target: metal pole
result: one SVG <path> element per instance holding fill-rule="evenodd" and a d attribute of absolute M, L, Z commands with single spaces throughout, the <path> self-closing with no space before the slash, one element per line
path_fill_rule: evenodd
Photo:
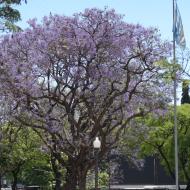
<path fill-rule="evenodd" d="M 155 186 L 156 184 L 156 160 L 155 159 L 156 159 L 154 154 L 154 184 Z"/>
<path fill-rule="evenodd" d="M 96 150 L 96 158 L 95 171 L 95 190 L 98 190 L 98 150 Z"/>
<path fill-rule="evenodd" d="M 176 186 L 176 190 L 178 190 L 179 185 L 178 182 L 178 136 L 177 132 L 178 134 L 177 127 L 177 116 L 176 112 L 177 108 L 176 95 L 177 82 L 176 79 L 176 70 L 175 66 L 176 60 L 175 48 L 176 50 L 175 43 L 175 32 L 173 27 L 173 54 L 174 70 L 174 77 L 173 75 L 174 79 L 173 78 L 174 82 L 174 133 L 175 149 L 175 178 Z M 174 21 L 175 23 L 175 0 L 173 0 L 173 22 L 175 25 Z"/>

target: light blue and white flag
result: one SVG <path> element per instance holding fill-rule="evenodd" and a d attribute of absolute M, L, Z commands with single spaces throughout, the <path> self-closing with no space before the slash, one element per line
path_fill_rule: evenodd
<path fill-rule="evenodd" d="M 186 47 L 186 43 L 184 33 L 182 21 L 181 16 L 177 5 L 177 1 L 175 4 L 174 20 L 173 33 L 174 31 L 174 39 L 179 46 L 184 49 Z"/>

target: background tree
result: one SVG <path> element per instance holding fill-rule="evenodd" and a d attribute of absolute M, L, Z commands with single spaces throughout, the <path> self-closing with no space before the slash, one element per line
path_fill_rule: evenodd
<path fill-rule="evenodd" d="M 66 17 L 57 15 L 44 18 L 42 25 L 37 24 L 35 20 L 30 21 L 30 28 L 21 33 L 14 34 L 11 39 L 9 36 L 5 37 L 0 46 L 1 53 L 0 56 L 1 60 L 0 67 L 1 74 L 0 83 L 2 98 L 6 97 L 11 103 L 12 108 L 9 115 L 17 119 L 23 125 L 42 130 L 43 132 L 42 138 L 48 148 L 55 158 L 66 170 L 66 183 L 64 187 L 65 190 L 75 190 L 78 183 L 79 189 L 84 190 L 85 188 L 87 172 L 95 165 L 95 160 L 92 156 L 93 148 L 92 143 L 96 136 L 100 137 L 102 144 L 99 154 L 99 158 L 102 159 L 118 140 L 122 130 L 126 127 L 129 121 L 138 116 L 142 116 L 154 110 L 162 109 L 170 100 L 167 95 L 170 91 L 170 86 L 165 84 L 160 75 L 161 69 L 157 62 L 166 58 L 170 53 L 170 44 L 161 40 L 157 30 L 153 28 L 145 28 L 139 25 L 134 25 L 125 23 L 120 15 L 116 14 L 114 10 L 86 9 L 84 13 L 76 14 L 72 17 Z M 111 133 L 113 138 L 109 139 Z"/>
<path fill-rule="evenodd" d="M 190 104 L 189 88 L 189 80 L 184 80 L 182 84 L 182 93 L 181 104 L 185 104 L 186 103 Z"/>
<path fill-rule="evenodd" d="M 52 169 L 50 162 L 50 155 L 40 151 L 37 155 L 36 153 L 35 159 L 31 160 L 31 161 L 26 163 L 24 166 L 20 176 L 19 177 L 19 181 L 27 186 L 36 185 L 36 186 L 40 186 L 41 188 L 50 189 L 54 189 L 54 183 L 55 181 Z"/>
<path fill-rule="evenodd" d="M 12 31 L 18 31 L 22 29 L 16 25 L 15 26 L 15 22 L 19 21 L 21 18 L 21 16 L 18 10 L 14 8 L 12 8 L 16 5 L 20 5 L 23 0 L 1 0 L 0 3 L 0 30 L 3 32 L 7 30 Z M 26 2 L 28 1 L 24 0 L 26 4 Z"/>
<path fill-rule="evenodd" d="M 2 180 L 5 175 L 6 175 L 9 170 L 9 156 L 10 148 L 8 146 L 4 145 L 5 144 L 1 142 L 0 147 L 0 190 L 2 187 Z"/>
<path fill-rule="evenodd" d="M 22 178 L 22 173 L 24 170 L 26 166 L 34 166 L 38 165 L 35 163 L 45 162 L 45 158 L 40 150 L 41 145 L 41 141 L 37 134 L 32 131 L 32 130 L 27 128 L 23 128 L 20 126 L 16 126 L 16 124 L 13 125 L 9 123 L 1 127 L 1 131 L 3 137 L 1 141 L 2 153 L 0 156 L 1 161 L 0 165 L 1 171 L 1 175 L 6 176 L 7 176 L 8 179 L 12 181 L 12 189 L 16 189 L 16 184 L 23 181 Z M 48 163 L 47 160 L 46 163 Z"/>
<path fill-rule="evenodd" d="M 175 170 L 174 149 L 174 142 L 173 135 L 174 137 L 173 126 L 173 111 L 171 110 L 166 114 L 160 117 L 155 118 L 151 116 L 145 119 L 144 123 L 148 128 L 146 135 L 143 137 L 141 134 L 142 147 L 141 151 L 141 155 L 148 156 L 152 156 L 156 155 L 159 159 L 161 163 L 169 174 L 175 182 Z M 179 164 L 179 176 L 181 181 L 186 183 L 187 185 L 186 189 L 189 189 L 190 187 L 189 166 L 190 161 L 189 158 L 190 151 L 189 149 L 190 119 L 189 113 L 190 109 L 190 104 L 185 104 L 177 107 L 178 130 L 179 146 L 178 150 Z"/>

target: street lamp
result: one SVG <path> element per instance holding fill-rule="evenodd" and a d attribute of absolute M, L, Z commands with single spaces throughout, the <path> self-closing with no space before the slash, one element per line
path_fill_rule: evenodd
<path fill-rule="evenodd" d="M 95 190 L 98 190 L 98 150 L 100 149 L 101 145 L 101 143 L 98 137 L 97 136 L 93 142 L 93 146 L 95 150 L 97 150 L 96 154 L 96 158 L 95 173 Z"/>

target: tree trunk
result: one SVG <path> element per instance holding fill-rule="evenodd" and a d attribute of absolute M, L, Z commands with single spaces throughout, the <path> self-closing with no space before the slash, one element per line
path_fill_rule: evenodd
<path fill-rule="evenodd" d="M 64 185 L 63 189 L 66 190 L 76 190 L 77 188 L 76 189 L 77 185 L 77 180 L 76 173 L 74 173 L 71 171 L 67 171 L 66 176 L 66 183 Z"/>
<path fill-rule="evenodd" d="M 171 166 L 168 160 L 164 154 L 161 148 L 159 147 L 158 146 L 158 150 L 160 154 L 164 160 L 166 164 L 168 170 L 171 177 L 174 181 L 175 183 L 175 174 L 172 170 Z"/>
<path fill-rule="evenodd" d="M 82 159 L 78 158 L 75 160 L 71 158 L 68 159 L 68 161 L 66 169 L 67 169 L 66 177 L 65 181 L 67 182 L 64 185 L 63 189 L 66 190 L 86 190 L 86 178 L 88 170 L 89 167 L 87 167 L 89 164 L 87 160 L 83 160 L 84 156 L 81 156 Z"/>
<path fill-rule="evenodd" d="M 190 180 L 188 180 L 187 185 L 185 190 L 190 190 Z"/>
<path fill-rule="evenodd" d="M 20 161 L 17 166 L 14 170 L 12 170 L 13 179 L 12 190 L 17 190 L 18 175 L 21 170 L 21 168 L 25 163 L 25 161 Z"/>
<path fill-rule="evenodd" d="M 55 173 L 55 190 L 61 190 L 61 173 L 59 171 Z"/>
<path fill-rule="evenodd" d="M 61 178 L 62 176 L 60 171 L 59 170 L 59 165 L 57 165 L 56 160 L 54 156 L 54 155 L 51 154 L 51 162 L 54 175 L 55 179 L 55 188 L 53 189 L 57 190 L 61 190 Z"/>
<path fill-rule="evenodd" d="M 86 190 L 86 178 L 87 172 L 83 169 L 80 168 L 79 172 L 78 170 L 78 184 L 79 190 Z"/>
<path fill-rule="evenodd" d="M 1 190 L 2 186 L 2 176 L 0 174 L 0 190 Z"/>
<path fill-rule="evenodd" d="M 76 190 L 80 189 L 78 190 L 86 190 L 86 174 L 87 174 L 86 170 L 82 169 L 81 168 L 81 167 L 74 166 L 74 168 L 73 169 L 69 171 L 67 170 L 66 178 L 66 182 L 63 189 L 66 190 Z M 77 173 L 77 168 L 79 168 L 78 171 Z M 77 189 L 77 186 L 78 184 L 78 189 Z"/>
<path fill-rule="evenodd" d="M 17 190 L 17 173 L 13 172 L 13 179 L 12 190 Z"/>
<path fill-rule="evenodd" d="M 63 187 L 64 190 L 76 190 L 77 188 L 77 169 L 75 163 L 75 161 L 74 160 L 69 158 L 68 161 L 68 163 L 66 169 L 67 169 L 65 183 Z"/>

